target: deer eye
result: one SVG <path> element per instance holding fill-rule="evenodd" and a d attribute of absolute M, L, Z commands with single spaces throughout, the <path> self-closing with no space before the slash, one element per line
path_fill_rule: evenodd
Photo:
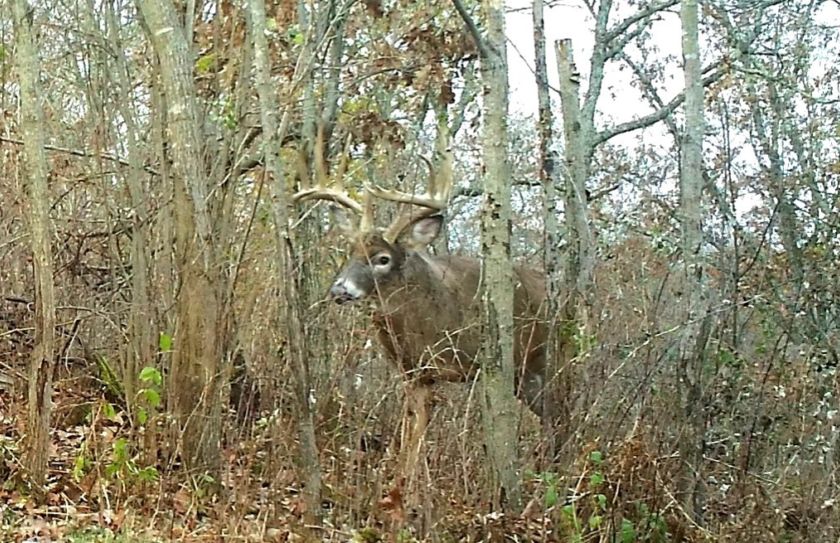
<path fill-rule="evenodd" d="M 378 266 L 385 266 L 391 263 L 391 259 L 389 255 L 382 254 L 384 255 L 377 256 L 375 260 L 375 264 Z"/>

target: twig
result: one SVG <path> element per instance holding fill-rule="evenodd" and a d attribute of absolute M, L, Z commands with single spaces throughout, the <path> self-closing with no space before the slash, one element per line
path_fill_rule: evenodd
<path fill-rule="evenodd" d="M 50 151 L 88 158 L 101 158 L 107 160 L 112 161 L 124 166 L 130 166 L 128 161 L 115 155 L 108 153 L 96 153 L 88 152 L 83 150 L 66 148 L 47 144 L 43 148 Z M 23 146 L 23 141 L 18 139 L 0 136 L 0 142 L 14 144 L 12 145 Z M 158 171 L 148 166 L 142 167 L 146 172 L 156 176 L 160 175 Z"/>
<path fill-rule="evenodd" d="M 477 48 L 479 51 L 481 58 L 486 59 L 491 56 L 491 51 L 489 50 L 480 33 L 475 22 L 464 6 L 462 0 L 453 0 L 454 7 L 461 17 L 473 38 Z"/>

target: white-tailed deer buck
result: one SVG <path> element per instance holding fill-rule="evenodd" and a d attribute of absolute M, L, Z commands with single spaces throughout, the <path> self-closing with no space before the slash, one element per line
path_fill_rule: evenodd
<path fill-rule="evenodd" d="M 361 216 L 358 226 L 347 220 L 343 227 L 352 242 L 349 259 L 329 290 L 331 298 L 340 305 L 373 297 L 377 307 L 373 320 L 381 343 L 388 357 L 405 375 L 407 411 L 413 418 L 401 443 L 406 470 L 411 471 L 417 462 L 423 434 L 429 421 L 431 393 L 430 388 L 436 381 L 464 381 L 474 377 L 480 365 L 476 357 L 481 345 L 481 267 L 479 259 L 450 255 L 431 255 L 427 249 L 440 232 L 443 220 L 441 213 L 446 208 L 452 185 L 452 174 L 437 175 L 429 162 L 430 176 L 428 192 L 421 196 L 370 186 L 364 187 L 362 203 L 355 200 L 343 189 L 340 180 L 334 189 L 321 184 L 295 194 L 296 201 L 323 199 L 337 203 Z M 515 334 L 515 356 L 519 369 L 516 382 L 517 394 L 534 413 L 541 414 L 545 362 L 544 351 L 546 328 L 543 307 L 545 298 L 544 275 L 536 270 L 517 267 L 515 273 L 514 312 Z M 374 229 L 372 197 L 401 204 L 403 209 L 385 230 Z"/>

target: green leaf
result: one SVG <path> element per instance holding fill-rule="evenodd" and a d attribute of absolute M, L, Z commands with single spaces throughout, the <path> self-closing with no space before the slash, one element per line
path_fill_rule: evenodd
<path fill-rule="evenodd" d="M 159 347 L 162 352 L 167 352 L 171 351 L 173 342 L 172 336 L 161 331 L 159 339 Z"/>
<path fill-rule="evenodd" d="M 602 524 L 603 519 L 600 515 L 594 514 L 589 518 L 588 522 L 590 529 L 597 530 Z"/>
<path fill-rule="evenodd" d="M 100 378 L 104 383 L 109 391 L 115 396 L 122 397 L 124 393 L 121 382 L 111 365 L 106 357 L 99 355 L 95 355 Z"/>
<path fill-rule="evenodd" d="M 636 540 L 636 531 L 634 527 L 633 522 L 626 518 L 622 519 L 620 529 L 620 538 L 622 543 L 634 543 Z"/>
<path fill-rule="evenodd" d="M 202 56 L 195 62 L 196 71 L 201 74 L 205 74 L 211 72 L 215 66 L 216 62 L 216 53 L 209 53 Z"/>
<path fill-rule="evenodd" d="M 160 371 L 156 368 L 147 366 L 142 369 L 139 375 L 139 379 L 145 383 L 151 383 L 159 387 L 162 383 L 162 375 Z"/>
<path fill-rule="evenodd" d="M 603 494 L 599 494 L 595 495 L 595 500 L 598 505 L 601 509 L 605 511 L 607 507 L 607 499 L 605 495 Z"/>
<path fill-rule="evenodd" d="M 148 466 L 138 471 L 137 475 L 139 479 L 148 482 L 154 482 L 158 480 L 159 474 L 157 470 L 154 466 Z"/>
<path fill-rule="evenodd" d="M 557 489 L 555 485 L 549 485 L 546 489 L 544 500 L 545 508 L 549 508 L 554 507 L 558 503 L 559 499 Z"/>
<path fill-rule="evenodd" d="M 106 474 L 109 478 L 113 478 L 118 474 L 121 466 L 115 463 L 111 463 L 106 466 Z"/>
<path fill-rule="evenodd" d="M 595 471 L 590 476 L 590 487 L 596 488 L 604 483 L 605 478 L 601 472 Z"/>
<path fill-rule="evenodd" d="M 88 462 L 84 454 L 79 454 L 75 459 L 72 474 L 74 481 L 79 482 L 85 474 L 88 464 Z"/>
<path fill-rule="evenodd" d="M 567 519 L 574 519 L 575 515 L 574 505 L 572 504 L 567 504 L 561 509 L 563 516 Z"/>
<path fill-rule="evenodd" d="M 114 442 L 113 446 L 113 456 L 115 463 L 119 463 L 124 462 L 128 459 L 128 441 L 124 438 L 119 438 Z"/>
<path fill-rule="evenodd" d="M 150 407 L 156 408 L 161 405 L 161 400 L 160 395 L 158 391 L 153 389 L 144 389 L 143 392 L 145 398 Z"/>
<path fill-rule="evenodd" d="M 116 411 L 113 405 L 109 402 L 103 402 L 103 413 L 107 419 L 112 420 L 116 418 Z"/>
<path fill-rule="evenodd" d="M 599 451 L 596 450 L 591 452 L 589 457 L 591 462 L 597 466 L 602 464 L 603 462 L 603 454 Z"/>
<path fill-rule="evenodd" d="M 139 408 L 137 414 L 137 420 L 140 425 L 145 425 L 148 420 L 148 411 L 143 408 Z"/>

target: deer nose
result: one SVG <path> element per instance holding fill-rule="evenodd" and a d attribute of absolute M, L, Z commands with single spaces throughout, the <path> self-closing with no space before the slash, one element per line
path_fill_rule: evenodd
<path fill-rule="evenodd" d="M 330 296 L 335 303 L 342 304 L 352 299 L 347 291 L 347 289 L 343 285 L 336 281 L 331 287 L 329 291 Z"/>
<path fill-rule="evenodd" d="M 340 304 L 347 302 L 351 302 L 367 296 L 367 290 L 358 286 L 355 281 L 347 277 L 339 277 L 330 288 L 330 295 L 335 303 Z"/>

